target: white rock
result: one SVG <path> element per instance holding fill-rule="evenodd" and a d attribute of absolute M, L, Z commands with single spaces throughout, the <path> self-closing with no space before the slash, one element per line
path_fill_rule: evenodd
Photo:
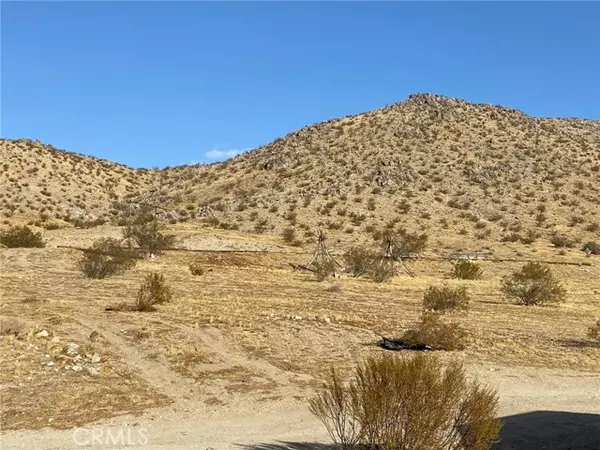
<path fill-rule="evenodd" d="M 65 352 L 68 356 L 73 357 L 79 354 L 79 345 L 74 343 L 69 343 L 65 349 Z"/>
<path fill-rule="evenodd" d="M 87 367 L 86 369 L 89 375 L 93 377 L 99 376 L 100 374 L 99 370 L 93 367 Z"/>
<path fill-rule="evenodd" d="M 325 323 L 331 323 L 331 319 L 327 317 L 326 317 L 323 319 Z"/>
<path fill-rule="evenodd" d="M 71 370 L 75 372 L 78 372 L 82 370 L 82 367 L 78 365 L 73 365 L 75 366 L 72 366 Z"/>
<path fill-rule="evenodd" d="M 301 320 L 303 319 L 302 316 L 296 316 L 295 315 L 294 320 Z"/>
<path fill-rule="evenodd" d="M 42 330 L 36 334 L 36 337 L 43 338 L 50 336 L 47 330 Z"/>
<path fill-rule="evenodd" d="M 48 362 L 47 365 L 48 366 L 54 366 L 55 364 L 55 363 L 51 361 L 52 362 Z"/>
<path fill-rule="evenodd" d="M 52 338 L 51 341 L 51 342 L 55 343 L 59 343 L 60 341 L 59 337 L 56 336 Z"/>
<path fill-rule="evenodd" d="M 91 363 L 96 364 L 100 363 L 101 361 L 101 357 L 96 354 L 94 354 L 91 358 Z"/>

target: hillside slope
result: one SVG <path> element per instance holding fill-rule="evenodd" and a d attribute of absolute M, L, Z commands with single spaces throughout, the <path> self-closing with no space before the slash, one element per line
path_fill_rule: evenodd
<path fill-rule="evenodd" d="M 405 101 L 378 110 L 307 126 L 269 144 L 220 164 L 187 166 L 158 171 L 132 169 L 112 163 L 62 152 L 30 141 L 3 141 L 0 146 L 5 164 L 0 180 L 2 213 L 6 215 L 9 209 L 26 214 L 67 214 L 82 213 L 110 218 L 112 202 L 126 198 L 149 199 L 173 211 L 180 220 L 201 219 L 218 226 L 257 232 L 281 233 L 285 228 L 295 228 L 297 237 L 311 236 L 317 226 L 349 238 L 401 227 L 430 231 L 436 234 L 485 241 L 549 238 L 553 233 L 566 233 L 580 240 L 597 237 L 600 218 L 600 121 L 534 118 L 512 109 L 426 94 L 415 94 Z"/>
<path fill-rule="evenodd" d="M 177 210 L 182 218 L 207 218 L 223 227 L 239 227 L 244 230 L 281 232 L 284 227 L 304 228 L 307 236 L 318 226 L 351 234 L 397 227 L 437 230 L 441 234 L 453 234 L 483 240 L 512 240 L 557 232 L 578 235 L 582 238 L 594 237 L 600 217 L 600 122 L 574 119 L 537 119 L 508 108 L 473 104 L 460 100 L 418 93 L 405 101 L 379 110 L 305 127 L 265 146 L 219 165 L 182 168 L 171 178 L 168 189 L 154 193 L 156 200 Z"/>

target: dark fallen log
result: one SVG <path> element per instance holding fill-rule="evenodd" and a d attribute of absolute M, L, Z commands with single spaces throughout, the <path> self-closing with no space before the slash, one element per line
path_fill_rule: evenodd
<path fill-rule="evenodd" d="M 303 270 L 307 271 L 314 272 L 314 269 L 312 269 L 304 265 L 298 265 L 290 263 L 289 263 L 293 270 Z"/>
<path fill-rule="evenodd" d="M 396 351 L 406 350 L 419 351 L 428 351 L 433 349 L 425 344 L 408 344 L 401 340 L 397 339 L 390 339 L 383 337 L 382 338 L 378 345 L 382 348 L 387 350 Z"/>

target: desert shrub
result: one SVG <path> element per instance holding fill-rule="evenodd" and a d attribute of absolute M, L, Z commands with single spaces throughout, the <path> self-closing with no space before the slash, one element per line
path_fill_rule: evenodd
<path fill-rule="evenodd" d="M 112 238 L 101 238 L 93 243 L 93 245 L 83 253 L 82 257 L 78 262 L 78 267 L 84 275 L 90 278 L 101 279 L 114 275 L 122 273 L 126 270 L 132 268 L 135 264 L 135 255 L 132 250 L 121 247 L 119 240 Z"/>
<path fill-rule="evenodd" d="M 284 241 L 290 243 L 294 241 L 296 237 L 295 234 L 295 229 L 290 227 L 289 228 L 285 228 L 282 233 L 282 237 Z"/>
<path fill-rule="evenodd" d="M 537 231 L 530 229 L 526 232 L 525 236 L 521 236 L 520 238 L 520 242 L 527 245 L 534 243 L 540 235 Z"/>
<path fill-rule="evenodd" d="M 459 261 L 453 265 L 452 276 L 457 279 L 474 280 L 482 278 L 483 270 L 480 265 L 474 262 L 470 261 Z"/>
<path fill-rule="evenodd" d="M 394 268 L 391 260 L 384 258 L 380 258 L 375 260 L 371 267 L 370 272 L 371 278 L 376 282 L 384 282 L 390 280 L 394 275 Z"/>
<path fill-rule="evenodd" d="M 129 219 L 123 233 L 124 238 L 133 240 L 140 248 L 149 254 L 158 254 L 163 250 L 173 246 L 175 241 L 175 237 L 164 233 L 166 228 L 165 224 L 157 220 L 152 209 L 147 207 L 143 207 Z"/>
<path fill-rule="evenodd" d="M 348 250 L 344 256 L 345 267 L 347 272 L 348 272 L 354 277 L 359 277 L 367 273 L 377 256 L 371 251 L 362 247 L 353 247 Z"/>
<path fill-rule="evenodd" d="M 439 286 L 441 287 L 430 286 L 426 291 L 423 298 L 423 305 L 426 310 L 436 311 L 459 310 L 468 310 L 469 298 L 466 287 L 461 287 Z"/>
<path fill-rule="evenodd" d="M 137 311 L 154 311 L 154 306 L 168 302 L 172 299 L 172 293 L 170 288 L 166 284 L 163 275 L 158 273 L 149 273 L 141 284 L 136 298 L 135 309 Z"/>
<path fill-rule="evenodd" d="M 600 319 L 598 319 L 595 324 L 591 326 L 588 330 L 588 334 L 587 332 L 589 338 L 592 339 L 600 341 Z"/>
<path fill-rule="evenodd" d="M 425 345 L 431 347 L 432 350 L 444 350 L 448 351 L 464 349 L 467 338 L 467 332 L 459 324 L 441 321 L 439 313 L 425 312 L 415 327 L 406 331 L 398 340 L 409 346 L 420 346 Z"/>
<path fill-rule="evenodd" d="M 204 274 L 205 270 L 200 262 L 194 262 L 189 265 L 189 269 L 193 276 L 200 276 Z"/>
<path fill-rule="evenodd" d="M 8 335 L 17 336 L 23 336 L 27 334 L 28 329 L 24 321 L 18 318 L 14 317 L 4 316 L 0 316 L 0 336 L 10 336 Z"/>
<path fill-rule="evenodd" d="M 560 248 L 571 248 L 576 244 L 576 240 L 573 238 L 566 235 L 554 234 L 550 239 L 550 241 L 555 247 Z"/>
<path fill-rule="evenodd" d="M 391 357 L 369 358 L 355 368 L 354 376 L 349 383 L 344 383 L 343 379 L 333 368 L 321 391 L 310 402 L 310 411 L 323 423 L 334 442 L 346 450 L 484 450 L 489 448 L 501 429 L 501 422 L 496 418 L 498 411 L 498 399 L 495 391 L 468 380 L 463 367 L 458 361 L 452 361 L 445 368 L 438 357 L 420 354 L 408 359 Z"/>
<path fill-rule="evenodd" d="M 386 237 L 385 242 L 387 246 L 387 242 L 390 238 L 392 242 L 392 254 L 394 259 L 398 260 L 416 253 L 420 253 L 425 249 L 428 239 L 428 235 L 424 233 L 421 234 L 408 232 L 402 228 L 394 237 Z"/>
<path fill-rule="evenodd" d="M 591 241 L 589 242 L 588 242 L 582 247 L 582 251 L 589 254 L 598 255 L 600 254 L 600 246 L 597 242 Z"/>
<path fill-rule="evenodd" d="M 313 265 L 313 272 L 317 280 L 317 281 L 321 282 L 330 277 L 335 273 L 335 264 L 333 260 L 324 258 L 314 262 Z"/>
<path fill-rule="evenodd" d="M 555 278 L 548 267 L 536 262 L 531 262 L 524 265 L 519 272 L 514 272 L 509 276 L 505 277 L 502 284 L 502 291 L 507 297 L 515 299 L 521 304 L 526 305 L 534 305 L 559 302 L 564 301 L 566 297 L 566 291 L 559 281 Z"/>
<path fill-rule="evenodd" d="M 8 248 L 41 248 L 45 246 L 42 236 L 40 232 L 35 232 L 27 226 L 15 226 L 7 230 L 0 233 L 0 244 Z"/>

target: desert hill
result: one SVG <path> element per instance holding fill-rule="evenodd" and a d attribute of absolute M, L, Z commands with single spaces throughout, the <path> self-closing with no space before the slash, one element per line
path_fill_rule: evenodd
<path fill-rule="evenodd" d="M 427 94 L 414 94 L 405 101 L 373 111 L 307 126 L 264 146 L 220 164 L 177 167 L 163 170 L 136 170 L 105 161 L 80 156 L 28 141 L 1 141 L 1 151 L 4 166 L 0 181 L 2 214 L 48 215 L 81 214 L 109 219 L 116 217 L 115 201 L 145 199 L 168 208 L 178 220 L 203 220 L 217 227 L 278 234 L 287 229 L 289 240 L 309 238 L 317 226 L 350 239 L 400 227 L 429 231 L 437 235 L 484 242 L 548 239 L 556 233 L 565 234 L 578 242 L 598 235 L 600 216 L 600 121 L 533 118 L 517 110 Z"/>

